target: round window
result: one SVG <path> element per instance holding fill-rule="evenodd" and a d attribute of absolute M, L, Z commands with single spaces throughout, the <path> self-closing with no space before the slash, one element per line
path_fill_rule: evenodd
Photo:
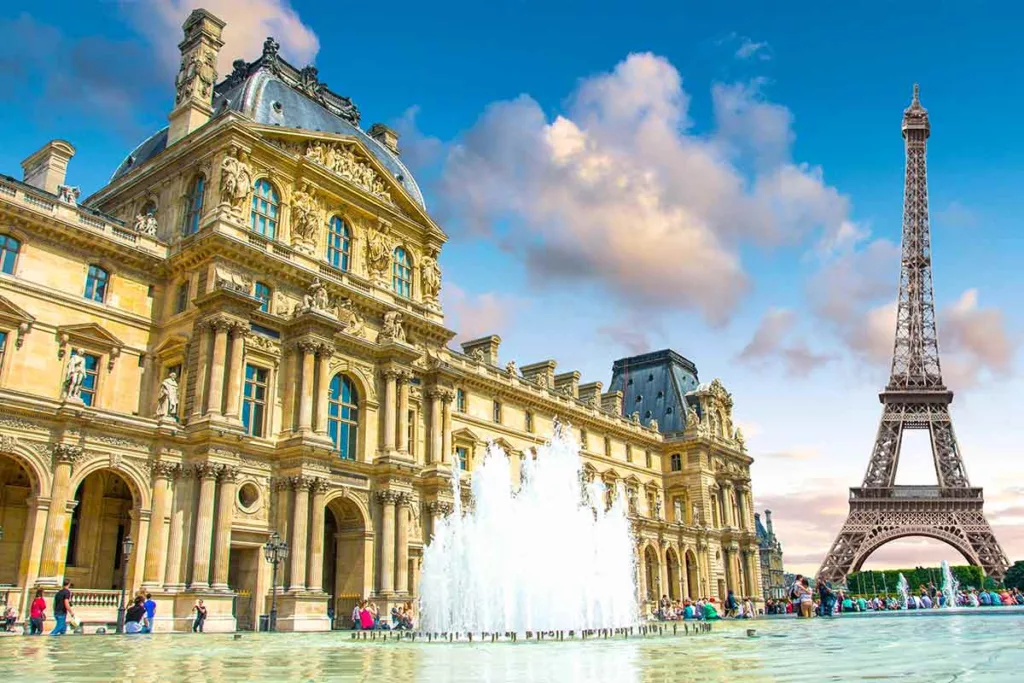
<path fill-rule="evenodd" d="M 259 490 L 255 484 L 248 482 L 239 488 L 237 496 L 239 506 L 246 510 L 252 510 L 259 501 L 260 495 Z"/>

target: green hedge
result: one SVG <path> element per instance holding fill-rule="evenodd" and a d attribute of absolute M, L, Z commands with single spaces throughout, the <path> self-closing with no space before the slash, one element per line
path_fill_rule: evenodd
<path fill-rule="evenodd" d="M 925 568 L 919 567 L 913 569 L 877 570 L 850 573 L 847 579 L 848 592 L 858 595 L 871 596 L 878 594 L 896 595 L 900 572 L 904 575 L 912 592 L 917 593 L 921 585 L 934 583 L 936 587 L 941 588 L 942 582 L 942 571 L 940 567 Z M 984 576 L 981 568 L 972 566 L 952 566 L 950 571 L 963 588 L 993 588 L 997 585 L 992 579 Z"/>

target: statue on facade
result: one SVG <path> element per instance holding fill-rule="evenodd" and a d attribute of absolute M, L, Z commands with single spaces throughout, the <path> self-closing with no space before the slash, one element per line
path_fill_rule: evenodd
<path fill-rule="evenodd" d="M 515 360 L 510 360 L 506 365 L 505 369 L 507 374 L 514 377 L 518 375 L 518 370 Z"/>
<path fill-rule="evenodd" d="M 292 229 L 293 245 L 307 252 L 315 252 L 316 237 L 320 222 L 320 204 L 308 182 L 304 182 L 300 190 L 294 191 L 292 205 Z"/>
<path fill-rule="evenodd" d="M 734 433 L 734 438 L 741 452 L 745 452 L 746 450 L 745 439 L 741 429 L 737 427 Z"/>
<path fill-rule="evenodd" d="M 329 297 L 325 286 L 320 281 L 316 277 L 304 294 L 301 309 L 302 312 L 314 311 L 324 313 L 328 313 L 330 308 Z"/>
<path fill-rule="evenodd" d="M 235 214 L 241 215 L 253 181 L 252 170 L 247 163 L 248 157 L 244 150 L 233 147 L 229 154 L 225 156 L 221 163 L 220 191 L 222 204 L 227 204 Z"/>
<path fill-rule="evenodd" d="M 686 408 L 686 413 L 685 428 L 688 429 L 692 428 L 697 430 L 698 432 L 701 431 L 701 419 L 699 414 L 695 407 L 688 404 Z"/>
<path fill-rule="evenodd" d="M 661 513 L 662 505 L 660 496 L 657 494 L 655 494 L 654 503 L 654 516 L 657 520 L 661 518 Z"/>
<path fill-rule="evenodd" d="M 135 217 L 134 230 L 137 233 L 142 235 L 155 236 L 157 231 L 158 223 L 154 213 L 150 212 L 143 214 L 139 214 Z"/>
<path fill-rule="evenodd" d="M 395 311 L 390 311 L 384 314 L 383 325 L 379 333 L 378 341 L 393 341 L 406 342 L 406 337 L 402 320 L 402 313 Z"/>
<path fill-rule="evenodd" d="M 421 270 L 421 277 L 422 289 L 425 299 L 432 301 L 436 301 L 439 296 L 441 289 L 441 270 L 437 262 L 436 258 L 438 254 L 437 250 L 432 250 L 430 254 L 422 257 Z"/>
<path fill-rule="evenodd" d="M 79 350 L 72 349 L 67 365 L 65 381 L 65 399 L 81 402 L 81 393 L 86 377 L 85 358 Z"/>
<path fill-rule="evenodd" d="M 61 184 L 62 185 L 58 185 L 58 194 L 60 201 L 64 202 L 73 206 L 77 205 L 77 201 L 81 193 L 80 188 Z"/>
<path fill-rule="evenodd" d="M 692 505 L 691 515 L 692 523 L 693 525 L 698 526 L 701 524 L 701 519 L 700 506 L 695 501 Z"/>
<path fill-rule="evenodd" d="M 637 410 L 630 414 L 630 419 L 633 424 L 640 425 L 641 423 L 640 418 L 640 414 Z"/>
<path fill-rule="evenodd" d="M 392 239 L 390 235 L 390 230 L 387 223 L 381 221 L 376 230 L 371 230 L 367 245 L 367 264 L 371 273 L 381 277 L 389 268 L 392 256 Z"/>
<path fill-rule="evenodd" d="M 659 430 L 659 424 L 657 418 L 651 418 L 648 422 L 648 428 L 655 431 Z"/>
<path fill-rule="evenodd" d="M 169 417 L 177 419 L 179 396 L 179 390 L 176 372 L 172 371 L 166 379 L 161 383 L 158 397 L 156 413 L 157 417 Z"/>
<path fill-rule="evenodd" d="M 345 297 L 338 302 L 337 311 L 338 318 L 348 322 L 344 330 L 348 334 L 359 337 L 363 336 L 365 328 L 365 322 L 356 309 L 351 299 Z"/>

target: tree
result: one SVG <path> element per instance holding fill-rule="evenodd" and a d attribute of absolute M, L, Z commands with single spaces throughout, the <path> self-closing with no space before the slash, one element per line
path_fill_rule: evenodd
<path fill-rule="evenodd" d="M 1017 560 L 1008 570 L 1004 579 L 1004 585 L 1008 588 L 1016 588 L 1020 590 L 1024 590 L 1024 560 Z"/>

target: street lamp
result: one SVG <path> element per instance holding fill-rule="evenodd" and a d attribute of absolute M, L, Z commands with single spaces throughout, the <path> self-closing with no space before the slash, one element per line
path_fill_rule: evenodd
<path fill-rule="evenodd" d="M 122 545 L 122 556 L 121 560 L 122 566 L 122 583 L 120 601 L 117 614 L 117 622 L 116 633 L 123 633 L 126 607 L 125 601 L 128 577 L 128 569 L 129 561 L 134 543 L 128 534 L 123 540 Z"/>
<path fill-rule="evenodd" d="M 278 565 L 287 559 L 289 551 L 287 542 L 281 539 L 278 532 L 272 532 L 268 541 L 264 546 L 265 559 L 272 565 L 272 604 L 268 628 L 271 632 L 276 631 L 276 620 L 277 616 L 276 603 L 276 580 Z"/>

